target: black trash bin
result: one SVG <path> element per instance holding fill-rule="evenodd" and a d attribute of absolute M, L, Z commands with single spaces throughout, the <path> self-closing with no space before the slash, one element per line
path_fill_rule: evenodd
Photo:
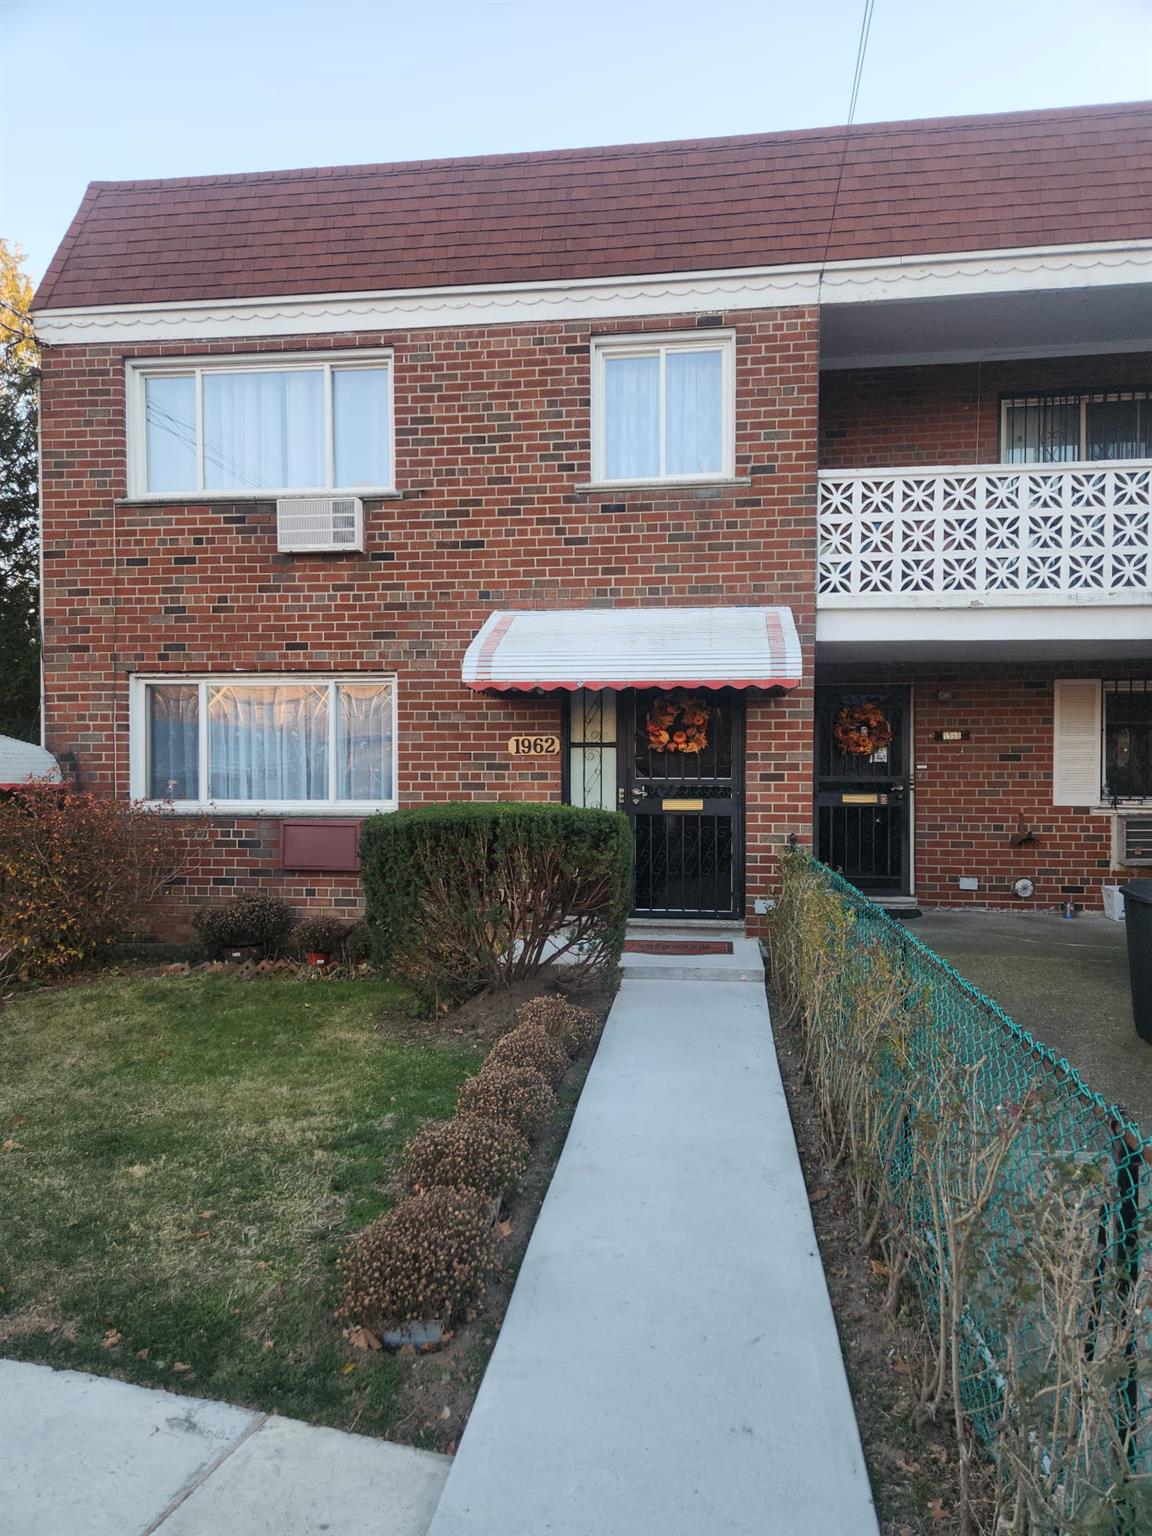
<path fill-rule="evenodd" d="M 1152 1044 L 1152 879 L 1138 879 L 1120 888 L 1125 902 L 1125 916 L 1133 1014 L 1136 1029 L 1141 1038 Z"/>

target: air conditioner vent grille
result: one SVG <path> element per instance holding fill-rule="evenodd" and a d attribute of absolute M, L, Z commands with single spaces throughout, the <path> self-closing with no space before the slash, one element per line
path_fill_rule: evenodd
<path fill-rule="evenodd" d="M 1126 815 L 1117 818 L 1118 824 L 1119 863 L 1126 866 L 1152 866 L 1152 812 L 1147 815 Z"/>
<path fill-rule="evenodd" d="M 358 552 L 363 550 L 363 504 L 357 496 L 284 498 L 277 501 L 278 548 L 282 552 Z"/>

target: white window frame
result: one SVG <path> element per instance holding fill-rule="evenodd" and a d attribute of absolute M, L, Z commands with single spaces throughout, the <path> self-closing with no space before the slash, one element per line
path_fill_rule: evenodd
<path fill-rule="evenodd" d="M 641 333 L 635 335 L 594 338 L 591 347 L 591 483 L 600 486 L 704 484 L 735 479 L 735 332 L 717 329 L 700 332 Z M 660 459 L 665 459 L 665 422 L 664 401 L 665 357 L 672 352 L 717 351 L 722 353 L 721 467 L 719 471 L 696 475 L 662 474 L 631 478 L 609 478 L 605 473 L 605 443 L 606 359 L 615 356 L 639 357 L 656 355 L 661 358 L 660 381 Z"/>
<path fill-rule="evenodd" d="M 128 493 L 131 500 L 166 503 L 191 500 L 206 501 L 274 500 L 281 496 L 352 494 L 363 496 L 390 494 L 395 491 L 395 373 L 393 348 L 320 353 L 281 353 L 129 360 L 126 365 Z M 259 369 L 281 372 L 300 370 L 324 371 L 325 459 L 327 484 L 214 490 L 203 489 L 203 376 L 208 373 L 250 372 Z M 387 485 L 338 486 L 334 482 L 333 371 L 360 367 L 387 370 L 387 430 L 390 477 Z M 197 441 L 196 452 L 197 487 L 179 490 L 149 491 L 147 481 L 146 381 L 151 377 L 192 376 L 196 382 Z"/>
<path fill-rule="evenodd" d="M 130 706 L 130 791 L 132 799 L 186 814 L 217 813 L 240 816 L 279 815 L 354 816 L 398 809 L 397 676 L 393 673 L 217 673 L 189 673 L 135 674 L 131 681 Z M 322 800 L 245 801 L 208 799 L 202 794 L 209 784 L 207 687 L 220 684 L 261 686 L 326 684 L 329 689 L 329 797 Z M 339 684 L 374 684 L 390 684 L 392 713 L 391 799 L 378 801 L 340 800 L 333 797 L 337 770 L 336 753 L 331 750 L 337 712 L 336 691 Z M 148 797 L 148 768 L 147 687 L 155 685 L 198 685 L 199 693 L 198 780 L 202 796 L 195 800 L 156 800 Z"/>

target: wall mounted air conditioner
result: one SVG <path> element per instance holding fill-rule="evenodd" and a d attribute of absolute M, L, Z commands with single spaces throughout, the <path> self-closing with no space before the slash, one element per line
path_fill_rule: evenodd
<path fill-rule="evenodd" d="M 277 530 L 279 551 L 291 553 L 338 553 L 363 551 L 363 504 L 359 497 L 349 496 L 284 498 L 277 500 Z"/>
<path fill-rule="evenodd" d="M 1152 866 L 1152 814 L 1129 814 L 1116 815 L 1113 819 L 1113 866 L 1118 868 Z"/>

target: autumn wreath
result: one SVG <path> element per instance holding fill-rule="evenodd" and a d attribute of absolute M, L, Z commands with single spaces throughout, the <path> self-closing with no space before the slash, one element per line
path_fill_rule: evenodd
<path fill-rule="evenodd" d="M 834 737 L 841 751 L 847 754 L 870 756 L 891 744 L 893 736 L 892 728 L 882 709 L 875 703 L 867 702 L 856 706 L 845 706 L 839 710 L 834 725 Z"/>
<path fill-rule="evenodd" d="M 647 715 L 646 726 L 649 748 L 654 751 L 699 754 L 708 746 L 707 730 L 710 718 L 710 707 L 704 699 L 685 695 L 660 695 L 655 698 Z"/>

